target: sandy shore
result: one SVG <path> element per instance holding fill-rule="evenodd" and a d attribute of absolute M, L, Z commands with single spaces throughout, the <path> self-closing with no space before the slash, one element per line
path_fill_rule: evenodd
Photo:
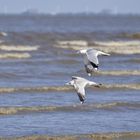
<path fill-rule="evenodd" d="M 101 133 L 89 134 L 76 135 L 72 135 L 56 136 L 50 136 L 44 135 L 40 136 L 42 135 L 25 136 L 21 137 L 7 138 L 0 138 L 0 140 L 139 140 L 140 138 L 140 132 L 123 132 L 119 133 L 103 133 L 99 134 Z"/>

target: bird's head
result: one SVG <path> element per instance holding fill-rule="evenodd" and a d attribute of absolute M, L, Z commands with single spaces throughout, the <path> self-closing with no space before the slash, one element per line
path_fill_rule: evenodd
<path fill-rule="evenodd" d="M 74 81 L 73 80 L 71 81 L 66 83 L 65 85 L 69 85 L 73 86 L 74 85 Z"/>
<path fill-rule="evenodd" d="M 85 49 L 81 49 L 83 50 L 78 50 L 77 53 L 80 54 L 85 54 L 87 50 Z"/>

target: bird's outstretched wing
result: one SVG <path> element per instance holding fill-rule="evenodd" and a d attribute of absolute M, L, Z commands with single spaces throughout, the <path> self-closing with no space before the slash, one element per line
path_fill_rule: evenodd
<path fill-rule="evenodd" d="M 89 49 L 89 51 L 88 49 L 86 54 L 89 61 L 93 67 L 98 67 L 99 61 L 98 60 L 98 56 L 97 58 L 98 54 L 98 51 L 93 49 Z"/>
<path fill-rule="evenodd" d="M 80 85 L 76 85 L 78 86 L 76 89 L 76 91 L 80 101 L 83 103 L 84 103 L 85 99 L 85 90 L 83 86 L 81 87 Z"/>
<path fill-rule="evenodd" d="M 80 101 L 84 100 L 85 96 L 85 87 L 87 84 L 87 80 L 83 78 L 74 76 L 72 76 L 72 78 L 74 81 L 74 86 L 77 93 L 79 97 Z"/>
<path fill-rule="evenodd" d="M 77 80 L 78 84 L 80 82 L 81 83 L 86 82 L 84 81 L 88 81 L 84 78 L 76 76 L 72 76 L 72 80 Z"/>
<path fill-rule="evenodd" d="M 72 76 L 72 80 L 74 80 L 78 78 L 77 76 Z"/>

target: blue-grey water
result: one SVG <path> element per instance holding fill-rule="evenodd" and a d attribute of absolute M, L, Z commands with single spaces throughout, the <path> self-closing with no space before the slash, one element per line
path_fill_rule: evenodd
<path fill-rule="evenodd" d="M 117 132 L 140 132 L 140 85 L 140 16 L 128 16 L 86 15 L 57 15 L 53 16 L 43 15 L 33 15 L 28 16 L 22 15 L 0 15 L 0 137 L 12 137 L 34 135 L 64 135 L 83 134 L 94 133 Z M 107 57 L 102 56 L 99 58 L 100 64 L 99 74 L 94 74 L 91 78 L 86 74 L 83 63 L 82 56 L 76 53 L 78 47 L 78 49 L 85 47 L 102 47 L 101 43 L 107 43 L 103 45 L 111 55 Z M 107 85 L 112 86 L 112 88 L 86 88 L 86 101 L 84 105 L 80 105 L 78 98 L 74 90 L 65 88 L 63 90 L 65 83 L 69 81 L 73 75 L 82 77 Z M 40 107 L 56 107 L 56 109 L 51 111 L 45 110 L 41 112 Z M 112 52 L 108 46 L 112 48 L 115 46 L 121 47 L 118 53 L 115 48 Z M 9 107 L 17 111 L 19 107 L 21 111 L 13 112 L 8 112 Z M 43 87 L 54 87 L 54 90 L 44 90 Z M 32 108 L 33 106 L 37 110 L 25 110 L 28 108 Z M 109 73 L 105 74 L 100 73 L 105 71 Z M 110 74 L 109 72 L 115 72 L 114 74 Z M 125 74 L 120 72 L 129 72 Z"/>

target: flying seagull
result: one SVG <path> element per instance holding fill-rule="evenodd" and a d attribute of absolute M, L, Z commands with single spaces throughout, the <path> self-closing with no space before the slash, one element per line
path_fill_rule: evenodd
<path fill-rule="evenodd" d="M 81 101 L 81 104 L 83 104 L 85 100 L 85 88 L 88 84 L 89 86 L 93 85 L 97 87 L 100 87 L 101 84 L 96 83 L 92 81 L 90 81 L 84 78 L 80 77 L 72 76 L 72 80 L 70 82 L 66 83 L 66 85 L 70 85 L 74 87 L 76 91 L 80 101 Z"/>
<path fill-rule="evenodd" d="M 89 48 L 91 49 L 86 49 L 80 50 L 77 52 L 83 54 L 84 58 L 84 62 L 86 71 L 90 77 L 92 74 L 92 72 L 97 71 L 99 66 L 98 55 L 100 55 L 109 56 L 110 54 L 100 51 L 93 49 Z"/>

